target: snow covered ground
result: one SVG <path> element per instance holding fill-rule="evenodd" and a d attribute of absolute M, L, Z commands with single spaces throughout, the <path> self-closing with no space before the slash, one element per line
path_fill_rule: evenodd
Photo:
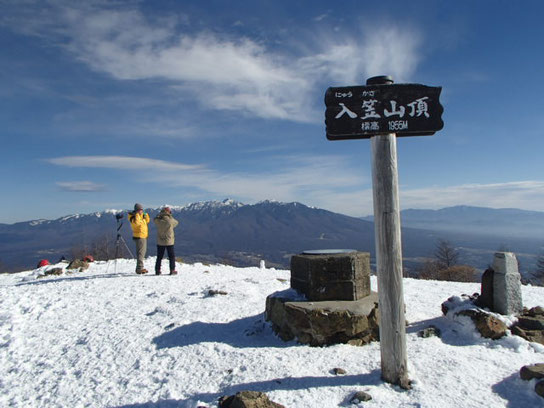
<path fill-rule="evenodd" d="M 93 263 L 87 272 L 36 279 L 43 269 L 0 276 L 0 407 L 217 407 L 217 398 L 244 390 L 264 391 L 272 400 L 290 408 L 354 406 L 349 401 L 355 391 L 367 391 L 373 399 L 357 406 L 372 407 L 544 407 L 544 400 L 534 393 L 534 382 L 524 382 L 519 377 L 519 369 L 524 365 L 544 362 L 544 347 L 513 336 L 494 341 L 481 338 L 467 321 L 454 321 L 442 316 L 440 306 L 449 296 L 479 292 L 479 284 L 426 281 L 405 279 L 404 286 L 408 322 L 407 347 L 412 390 L 406 391 L 381 381 L 379 342 L 363 347 L 340 345 L 323 348 L 314 348 L 291 342 L 285 343 L 275 336 L 263 318 L 266 295 L 289 288 L 289 271 L 282 270 L 195 264 L 178 265 L 178 276 L 135 275 L 134 260 L 120 260 L 116 263 Z M 544 288 L 523 286 L 524 306 L 544 305 Z M 442 337 L 420 338 L 416 332 L 432 324 L 442 329 Z M 347 371 L 346 375 L 334 375 L 332 370 L 338 367 Z M 152 270 L 156 258 L 147 258 L 146 268 Z M 208 296 L 208 290 L 225 291 L 225 295 Z M 372 277 L 372 286 L 376 291 L 376 279 Z"/>

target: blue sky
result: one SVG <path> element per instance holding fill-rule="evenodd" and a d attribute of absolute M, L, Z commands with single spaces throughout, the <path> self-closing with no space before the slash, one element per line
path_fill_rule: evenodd
<path fill-rule="evenodd" d="M 138 201 L 149 207 L 230 198 L 249 204 L 264 200 L 294 201 L 358 217 L 372 213 L 370 140 L 328 141 L 325 136 L 323 95 L 329 86 L 363 85 L 370 76 L 391 74 L 397 83 L 409 82 L 442 87 L 444 129 L 433 136 L 398 138 L 398 153 L 401 208 L 439 208 L 459 204 L 544 210 L 543 111 L 544 86 L 539 75 L 544 65 L 543 28 L 544 3 L 535 0 L 519 3 L 502 1 L 345 1 L 337 4 L 329 1 L 128 1 L 0 0 L 0 134 L 2 139 L 0 223 L 132 207 Z"/>

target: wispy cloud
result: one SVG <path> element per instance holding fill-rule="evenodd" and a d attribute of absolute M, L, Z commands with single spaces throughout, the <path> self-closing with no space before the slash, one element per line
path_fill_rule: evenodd
<path fill-rule="evenodd" d="M 71 181 L 69 182 L 56 182 L 56 184 L 62 191 L 71 192 L 93 192 L 104 191 L 106 187 L 102 184 L 98 184 L 90 181 Z"/>
<path fill-rule="evenodd" d="M 406 208 L 423 208 L 436 209 L 456 205 L 471 205 L 498 208 L 518 208 L 540 211 L 544 210 L 544 181 L 519 181 L 514 182 L 483 184 L 467 184 L 455 186 L 440 186 L 417 189 L 401 189 L 401 207 Z"/>
<path fill-rule="evenodd" d="M 451 186 L 435 186 L 413 189 L 401 185 L 399 193 L 401 209 L 437 209 L 459 205 L 468 205 L 495 208 L 518 208 L 527 210 L 544 211 L 544 181 L 518 181 L 514 182 L 482 184 L 477 183 Z M 324 189 L 315 191 L 312 198 L 324 208 L 331 209 L 335 211 L 354 216 L 373 215 L 373 195 L 372 186 L 366 185 L 364 189 L 355 189 L 345 192 L 335 192 Z"/>
<path fill-rule="evenodd" d="M 204 31 L 195 33 L 184 30 L 185 16 L 161 18 L 147 16 L 132 3 L 121 7 L 101 2 L 78 3 L 55 1 L 49 3 L 49 7 L 40 7 L 40 13 L 20 13 L 19 19 L 25 18 L 24 30 L 28 34 L 57 39 L 57 44 L 65 48 L 76 58 L 97 71 L 105 73 L 118 80 L 163 80 L 163 86 L 178 90 L 180 98 L 189 96 L 208 109 L 231 110 L 245 113 L 255 117 L 307 122 L 322 120 L 321 113 L 315 106 L 317 100 L 321 104 L 324 85 L 328 81 L 345 81 L 345 85 L 361 83 L 362 75 L 393 74 L 397 80 L 405 79 L 413 73 L 419 61 L 420 36 L 415 30 L 392 24 L 377 27 L 368 24 L 343 35 L 318 32 L 308 35 L 308 43 L 298 49 L 297 53 L 275 48 L 247 37 L 236 37 Z M 17 18 L 3 21 L 4 25 L 17 26 Z"/>
<path fill-rule="evenodd" d="M 282 201 L 296 201 L 354 216 L 373 214 L 372 186 L 363 171 L 339 156 L 320 156 L 300 155 L 275 158 L 276 170 L 247 173 L 222 172 L 203 164 L 188 164 L 144 158 L 120 156 L 72 156 L 47 159 L 49 163 L 60 166 L 116 169 L 121 171 L 128 170 L 134 171 L 139 182 L 162 183 L 170 187 L 177 187 L 183 190 L 191 189 L 191 193 L 208 197 L 231 197 L 246 202 L 274 199 Z M 468 184 L 453 186 L 437 186 L 413 189 L 400 187 L 400 203 L 402 209 L 413 208 L 435 209 L 457 205 L 469 205 L 502 208 L 508 207 L 542 211 L 544 199 L 544 181 L 520 181 L 504 183 L 484 184 Z M 59 186 L 76 191 L 84 191 L 87 181 L 80 185 L 67 183 Z"/>
<path fill-rule="evenodd" d="M 276 157 L 276 171 L 244 173 L 222 172 L 202 164 L 192 165 L 144 158 L 115 156 L 72 156 L 47 159 L 49 163 L 60 166 L 90 168 L 102 168 L 133 171 L 138 182 L 161 183 L 171 187 L 177 187 L 201 192 L 204 196 L 233 197 L 242 201 L 253 202 L 271 198 L 283 201 L 300 201 L 312 205 L 321 206 L 324 191 L 330 192 L 331 196 L 335 194 L 345 194 L 346 190 L 361 189 L 366 179 L 360 174 L 355 174 L 346 162 L 345 158 L 331 155 L 326 157 L 318 156 L 296 156 Z"/>
<path fill-rule="evenodd" d="M 303 56 L 296 62 L 298 71 L 313 78 L 315 82 L 324 79 L 337 84 L 350 85 L 362 84 L 367 77 L 386 74 L 392 75 L 396 82 L 402 82 L 409 79 L 416 69 L 421 57 L 420 52 L 422 41 L 421 35 L 417 30 L 388 24 L 378 27 L 375 23 L 363 24 L 354 34 L 348 35 L 325 36 L 318 38 L 322 48 L 316 53 Z"/>
<path fill-rule="evenodd" d="M 63 157 L 45 159 L 49 163 L 62 166 L 73 167 L 104 168 L 130 170 L 146 170 L 169 171 L 184 171 L 201 169 L 204 166 L 177 163 L 154 159 L 123 156 L 67 156 Z"/>

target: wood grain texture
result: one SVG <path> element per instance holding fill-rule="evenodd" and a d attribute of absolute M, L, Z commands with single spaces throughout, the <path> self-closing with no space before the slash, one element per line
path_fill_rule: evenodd
<path fill-rule="evenodd" d="M 409 388 L 407 367 L 402 267 L 401 228 L 398 189 L 398 181 L 396 139 L 395 134 L 372 136 L 372 168 L 376 253 L 380 320 L 380 341 L 382 377 L 385 381 L 399 385 L 404 388 Z"/>

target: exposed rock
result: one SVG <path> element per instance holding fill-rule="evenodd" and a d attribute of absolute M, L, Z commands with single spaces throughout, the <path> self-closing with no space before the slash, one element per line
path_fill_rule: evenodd
<path fill-rule="evenodd" d="M 523 314 L 524 315 L 532 317 L 536 317 L 540 316 L 544 317 L 544 308 L 541 307 L 541 306 L 537 306 L 527 310 L 528 309 L 524 309 Z"/>
<path fill-rule="evenodd" d="M 67 269 L 79 269 L 81 272 L 89 268 L 89 263 L 82 260 L 76 259 L 75 260 L 71 261 L 67 267 Z"/>
<path fill-rule="evenodd" d="M 40 279 L 45 278 L 49 276 L 56 276 L 61 275 L 65 272 L 64 271 L 62 268 L 58 267 L 56 268 L 54 268 L 44 271 L 42 275 L 39 275 L 35 278 Z"/>
<path fill-rule="evenodd" d="M 372 400 L 372 399 L 371 395 L 363 391 L 359 391 L 355 393 L 350 400 L 350 402 L 355 403 L 364 402 Z"/>
<path fill-rule="evenodd" d="M 378 295 L 374 292 L 362 299 L 355 301 L 336 301 L 306 302 L 294 301 L 288 295 L 282 296 L 282 292 L 267 297 L 265 315 L 267 320 L 271 321 L 273 329 L 283 340 L 288 341 L 296 338 L 300 343 L 315 346 L 321 346 L 342 343 L 347 343 L 353 345 L 363 345 L 379 339 L 378 312 Z"/>
<path fill-rule="evenodd" d="M 450 309 L 449 305 L 448 305 L 447 301 L 441 304 L 441 310 L 444 316 L 446 316 Z"/>
<path fill-rule="evenodd" d="M 219 407 L 222 408 L 286 408 L 282 405 L 274 402 L 269 399 L 267 395 L 261 392 L 251 391 L 242 391 L 232 396 L 224 396 L 219 399 Z"/>
<path fill-rule="evenodd" d="M 544 398 L 544 381 L 539 381 L 535 386 L 535 392 L 540 396 Z"/>
<path fill-rule="evenodd" d="M 495 340 L 507 335 L 507 325 L 493 314 L 474 305 L 478 303 L 478 294 L 471 295 L 473 296 L 463 295 L 460 297 L 454 295 L 441 305 L 442 310 L 445 315 L 452 312 L 454 316 L 466 316 L 470 317 L 481 336 Z"/>
<path fill-rule="evenodd" d="M 345 375 L 347 373 L 346 370 L 345 370 L 341 368 L 334 368 L 332 371 L 333 374 L 336 375 Z"/>
<path fill-rule="evenodd" d="M 542 344 L 544 344 L 544 332 L 540 330 L 525 330 L 521 328 L 518 326 L 513 326 L 511 329 L 512 334 L 519 336 L 530 342 L 534 342 Z"/>
<path fill-rule="evenodd" d="M 459 309 L 460 311 L 454 313 L 457 315 L 467 315 L 473 320 L 478 330 L 483 337 L 495 339 L 499 338 L 505 335 L 505 325 L 491 313 L 476 306 L 482 304 L 480 297 L 476 294 L 472 296 L 462 295 L 461 297 L 453 296 L 441 305 L 444 315 L 453 310 Z M 521 337 L 529 341 L 544 344 L 544 308 L 537 306 L 530 309 L 523 308 L 522 314 L 518 316 L 517 322 L 510 327 L 511 333 Z"/>
<path fill-rule="evenodd" d="M 441 333 L 440 329 L 432 325 L 431 326 L 422 330 L 418 332 L 418 336 L 424 338 L 432 337 L 437 336 L 435 337 L 440 337 Z"/>
<path fill-rule="evenodd" d="M 524 309 L 522 314 L 518 317 L 518 321 L 511 328 L 512 333 L 521 337 L 531 342 L 536 342 L 544 345 L 544 309 L 540 305 L 529 310 Z"/>
<path fill-rule="evenodd" d="M 62 268 L 58 267 L 44 271 L 46 272 L 43 273 L 47 276 L 52 275 L 62 275 L 64 271 L 63 270 Z"/>
<path fill-rule="evenodd" d="M 538 316 L 533 317 L 531 316 L 527 316 L 521 315 L 518 319 L 517 325 L 521 327 L 526 330 L 544 330 L 544 320 L 542 317 Z"/>
<path fill-rule="evenodd" d="M 207 296 L 227 295 L 228 295 L 228 292 L 223 291 L 219 290 L 208 290 L 207 292 Z"/>
<path fill-rule="evenodd" d="M 544 364 L 540 363 L 531 365 L 525 366 L 523 366 L 520 370 L 520 377 L 522 380 L 529 381 L 533 379 L 544 379 Z"/>
<path fill-rule="evenodd" d="M 370 295 L 370 253 L 354 251 L 346 253 L 314 255 L 303 254 L 291 256 L 291 287 L 302 293 L 311 301 L 342 300 L 357 300 Z"/>
<path fill-rule="evenodd" d="M 442 303 L 441 308 L 443 314 L 446 315 L 449 311 L 457 308 L 462 305 L 467 305 L 471 306 L 476 305 L 479 296 L 476 292 L 472 295 L 463 294 L 460 296 L 452 296 Z"/>
<path fill-rule="evenodd" d="M 506 335 L 507 328 L 506 324 L 494 316 L 480 309 L 469 309 L 458 312 L 459 315 L 469 316 L 475 324 L 476 328 L 482 337 L 489 338 L 495 340 L 501 338 Z"/>
<path fill-rule="evenodd" d="M 494 270 L 491 268 L 487 268 L 484 272 L 481 279 L 481 294 L 476 301 L 476 305 L 483 308 L 493 309 L 493 280 Z"/>

